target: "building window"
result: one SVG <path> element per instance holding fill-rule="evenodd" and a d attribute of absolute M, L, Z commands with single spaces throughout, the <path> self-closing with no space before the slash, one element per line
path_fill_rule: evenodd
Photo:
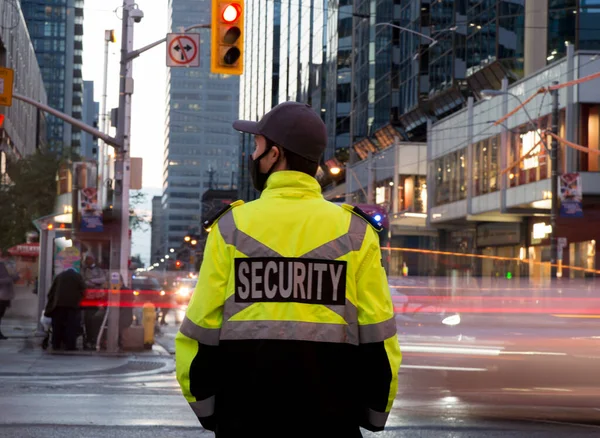
<path fill-rule="evenodd" d="M 598 24 L 600 17 L 600 1 L 596 0 L 581 0 L 580 3 L 581 8 L 578 15 L 579 25 L 579 39 L 578 50 L 600 50 L 600 28 Z"/>

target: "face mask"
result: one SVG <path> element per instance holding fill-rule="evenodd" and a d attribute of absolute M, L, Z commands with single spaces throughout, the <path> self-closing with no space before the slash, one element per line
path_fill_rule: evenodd
<path fill-rule="evenodd" d="M 271 148 L 269 148 L 255 160 L 253 158 L 250 154 L 249 161 L 248 165 L 252 181 L 254 187 L 257 191 L 262 192 L 268 178 L 272 172 L 277 163 L 277 160 L 270 168 L 267 173 L 261 173 L 259 167 L 260 169 L 260 160 L 265 157 Z"/>

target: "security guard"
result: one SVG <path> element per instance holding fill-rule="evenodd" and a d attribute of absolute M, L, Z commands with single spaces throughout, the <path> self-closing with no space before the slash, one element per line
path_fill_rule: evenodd
<path fill-rule="evenodd" d="M 326 127 L 309 105 L 287 101 L 275 107 L 258 122 L 236 121 L 233 125 L 237 130 L 254 135 L 256 148 L 248 164 L 255 188 L 262 192 L 260 199 L 246 204 L 237 200 L 204 226 L 210 230 L 197 285 L 176 340 L 176 361 L 177 377 L 184 395 L 205 429 L 216 431 L 216 437 L 361 437 L 360 426 L 373 431 L 383 430 L 397 391 L 397 375 L 401 360 L 391 299 L 376 232 L 380 225 L 356 208 L 345 205 L 341 207 L 324 200 L 318 183 L 314 177 L 327 140 Z"/>

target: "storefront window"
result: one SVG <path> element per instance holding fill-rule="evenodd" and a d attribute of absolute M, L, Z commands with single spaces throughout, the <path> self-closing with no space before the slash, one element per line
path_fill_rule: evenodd
<path fill-rule="evenodd" d="M 414 186 L 414 212 L 421 213 L 427 211 L 427 199 L 426 180 L 426 176 L 419 176 L 415 178 L 416 182 Z"/>
<path fill-rule="evenodd" d="M 481 193 L 483 194 L 488 193 L 489 189 L 489 155 L 490 153 L 488 145 L 488 139 L 481 142 Z"/>
<path fill-rule="evenodd" d="M 498 191 L 498 175 L 499 171 L 498 167 L 499 157 L 499 144 L 500 140 L 499 135 L 491 138 L 489 143 L 490 153 L 490 161 L 489 184 L 489 188 L 490 192 Z"/>
<path fill-rule="evenodd" d="M 589 241 L 573 243 L 569 245 L 569 255 L 570 261 L 569 265 L 578 268 L 582 268 L 586 270 L 595 270 L 596 240 L 591 240 Z M 570 269 L 570 278 L 584 278 L 590 275 L 590 274 L 583 270 L 578 270 Z"/>
<path fill-rule="evenodd" d="M 449 154 L 435 161 L 436 182 L 435 205 L 440 205 L 451 202 L 456 202 L 466 198 L 466 148 L 460 150 Z"/>
<path fill-rule="evenodd" d="M 467 192 L 466 179 L 466 169 L 467 151 L 466 147 L 458 152 L 459 177 L 459 199 L 461 200 L 466 199 Z"/>
<path fill-rule="evenodd" d="M 444 167 L 443 158 L 436 159 L 436 191 L 435 195 L 436 205 L 442 205 L 450 202 L 449 184 L 446 170 Z"/>

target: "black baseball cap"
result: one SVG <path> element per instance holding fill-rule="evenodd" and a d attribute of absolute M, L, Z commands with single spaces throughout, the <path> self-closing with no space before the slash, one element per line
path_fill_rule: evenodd
<path fill-rule="evenodd" d="M 284 102 L 274 107 L 257 122 L 251 121 L 238 120 L 233 123 L 233 128 L 239 131 L 256 135 L 262 135 L 281 147 L 307 159 L 313 162 L 318 162 L 325 150 L 327 142 L 326 126 L 310 105 L 297 102 Z"/>

